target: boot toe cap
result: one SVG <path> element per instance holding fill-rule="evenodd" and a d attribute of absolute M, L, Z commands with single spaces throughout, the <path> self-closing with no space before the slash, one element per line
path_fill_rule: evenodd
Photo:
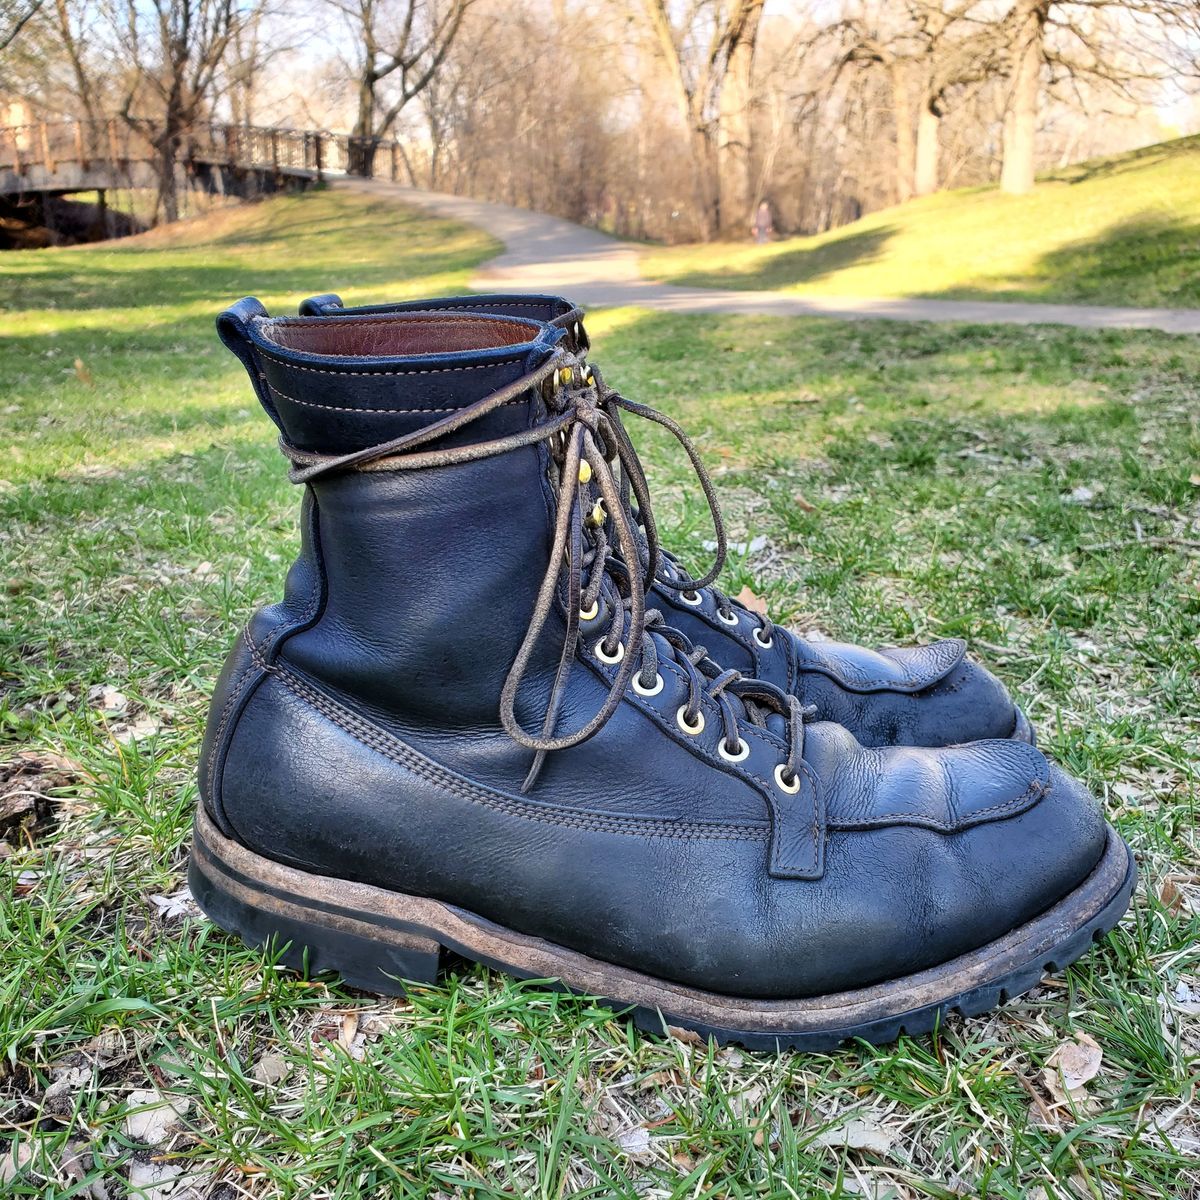
<path fill-rule="evenodd" d="M 1028 747 L 996 742 L 929 753 L 935 768 L 924 775 L 927 784 L 938 775 L 954 802 L 955 828 L 921 819 L 916 803 L 904 815 L 891 800 L 893 821 L 831 828 L 818 914 L 812 913 L 801 888 L 778 891 L 779 904 L 768 923 L 796 966 L 788 987 L 813 995 L 859 988 L 926 970 L 982 948 L 1036 918 L 1081 886 L 1099 863 L 1107 846 L 1108 829 L 1096 803 L 1084 787 Z M 1021 772 L 1037 796 L 1031 803 L 1015 803 Z M 900 774 L 913 778 L 911 766 L 900 765 Z M 928 811 L 944 811 L 942 801 L 934 801 Z M 991 788 L 976 785 L 990 777 Z M 994 782 L 1004 772 L 1003 786 Z"/>

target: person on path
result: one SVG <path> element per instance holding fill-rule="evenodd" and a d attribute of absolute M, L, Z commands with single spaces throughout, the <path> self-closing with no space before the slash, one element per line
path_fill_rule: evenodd
<path fill-rule="evenodd" d="M 767 200 L 763 199 L 758 206 L 751 230 L 758 244 L 765 244 L 770 240 L 773 233 L 773 225 L 770 205 Z"/>

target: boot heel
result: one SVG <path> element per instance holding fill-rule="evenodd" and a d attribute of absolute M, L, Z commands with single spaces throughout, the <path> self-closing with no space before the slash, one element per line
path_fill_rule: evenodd
<path fill-rule="evenodd" d="M 267 947 L 278 954 L 279 962 L 308 976 L 334 971 L 350 986 L 385 995 L 404 995 L 406 983 L 428 984 L 437 980 L 442 958 L 442 944 L 427 930 L 403 920 L 392 920 L 385 926 L 367 924 L 336 902 L 338 881 L 314 875 L 310 894 L 280 890 L 269 878 L 277 864 L 242 849 L 236 868 L 219 855 L 221 838 L 209 823 L 198 820 L 188 872 L 189 887 L 198 905 L 215 924 L 238 935 L 250 945 Z M 259 861 L 263 865 L 262 878 L 249 873 Z"/>

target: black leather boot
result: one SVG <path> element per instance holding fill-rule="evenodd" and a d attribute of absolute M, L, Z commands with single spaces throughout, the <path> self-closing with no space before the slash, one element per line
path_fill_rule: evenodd
<path fill-rule="evenodd" d="M 946 639 L 925 646 L 872 649 L 834 641 L 812 642 L 799 637 L 712 587 L 697 586 L 673 556 L 665 552 L 653 588 L 653 600 L 671 623 L 697 642 L 702 642 L 722 665 L 768 680 L 815 708 L 818 718 L 844 724 L 864 746 L 895 744 L 941 746 L 988 738 L 1012 738 L 1034 744 L 1034 729 L 1002 685 L 989 671 L 966 657 L 966 645 L 960 638 Z M 571 349 L 582 355 L 588 347 L 582 312 L 561 296 L 493 295 L 453 297 L 345 309 L 336 294 L 308 298 L 300 307 L 303 315 L 370 314 L 413 311 L 473 311 L 529 318 L 564 328 Z M 602 385 L 601 406 L 618 420 L 623 397 Z"/>
<path fill-rule="evenodd" d="M 610 464 L 618 461 L 654 528 L 639 463 L 560 328 L 507 317 L 429 314 L 274 320 L 248 299 L 220 316 L 220 335 L 245 363 L 303 491 L 300 551 L 281 602 L 257 613 L 239 639 L 217 685 L 204 744 L 190 880 L 194 896 L 215 921 L 254 942 L 288 943 L 285 959 L 380 992 L 436 978 L 444 949 L 524 977 L 551 978 L 632 1009 L 639 1024 L 660 1031 L 664 1021 L 756 1046 L 832 1047 L 849 1036 L 878 1040 L 929 1029 L 948 1011 L 981 1012 L 1079 955 L 1125 911 L 1134 879 L 1131 855 L 1083 790 L 1029 745 L 1002 739 L 946 749 L 862 747 L 844 727 L 812 721 L 794 695 L 719 667 L 647 605 L 635 538 Z M 612 519 L 593 512 L 594 486 Z"/>

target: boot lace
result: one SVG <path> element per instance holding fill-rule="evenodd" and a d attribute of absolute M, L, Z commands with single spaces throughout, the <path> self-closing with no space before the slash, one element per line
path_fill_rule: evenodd
<path fill-rule="evenodd" d="M 681 632 L 667 625 L 659 611 L 646 606 L 646 593 L 660 572 L 661 554 L 648 485 L 640 461 L 615 409 L 619 408 L 668 428 L 688 454 L 709 503 L 718 536 L 717 562 L 700 580 L 687 579 L 685 586 L 704 587 L 718 574 L 724 557 L 724 532 L 712 484 L 693 444 L 675 422 L 655 409 L 628 401 L 605 387 L 597 371 L 561 346 L 543 364 L 488 396 L 418 430 L 360 450 L 331 455 L 302 451 L 280 437 L 280 450 L 293 463 L 288 477 L 299 485 L 342 470 L 418 470 L 477 461 L 543 442 L 548 443 L 557 490 L 552 549 L 527 629 L 501 691 L 500 721 L 514 741 L 536 753 L 522 790 L 532 786 L 548 753 L 578 745 L 596 734 L 613 715 L 635 677 L 645 695 L 654 687 L 662 657 L 670 657 L 686 679 L 687 699 L 676 716 L 683 730 L 696 736 L 702 727 L 701 699 L 706 696 L 718 706 L 724 755 L 733 757 L 742 748 L 739 721 L 765 729 L 772 717 L 782 717 L 785 758 L 775 773 L 782 787 L 792 789 L 803 754 L 805 724 L 816 711 L 770 684 L 719 667 Z M 607 628 L 595 646 L 597 656 L 616 667 L 607 695 L 592 717 L 571 731 L 558 731 L 559 715 L 579 643 L 581 613 L 590 620 L 604 604 L 608 610 Z M 531 660 L 551 613 L 565 571 L 566 633 L 540 732 L 523 729 L 514 709 Z M 429 448 L 430 444 L 476 421 L 536 387 L 546 403 L 547 419 L 518 433 L 462 446 Z"/>
<path fill-rule="evenodd" d="M 731 624 L 739 613 L 751 622 L 753 636 L 760 646 L 769 648 L 773 639 L 774 624 L 767 615 L 746 609 L 713 584 L 724 565 L 728 550 L 727 535 L 711 480 L 690 439 L 678 425 L 659 411 L 630 400 L 606 384 L 599 366 L 588 362 L 583 369 L 597 390 L 599 407 L 608 414 L 614 427 L 627 438 L 620 416 L 622 410 L 649 419 L 671 430 L 688 454 L 703 489 L 713 523 L 716 545 L 713 566 L 697 579 L 690 576 L 674 556 L 659 547 L 656 568 L 651 578 L 663 588 L 680 594 L 685 602 L 699 604 L 701 590 L 707 589 L 712 595 L 719 616 Z M 652 517 L 635 494 L 636 504 L 631 501 L 629 486 L 622 475 L 621 489 L 628 516 L 638 536 L 640 562 L 647 566 L 650 561 L 647 544 L 651 539 Z M 583 322 L 584 312 L 576 306 L 549 323 L 566 330 L 582 361 L 591 346 Z"/>

